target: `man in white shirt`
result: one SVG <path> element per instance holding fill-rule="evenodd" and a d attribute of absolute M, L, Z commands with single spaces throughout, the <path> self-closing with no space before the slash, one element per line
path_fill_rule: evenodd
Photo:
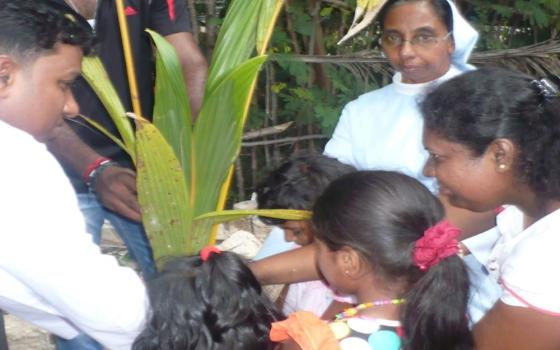
<path fill-rule="evenodd" d="M 84 220 L 78 208 L 75 193 L 59 164 L 40 142 L 48 141 L 52 130 L 62 123 L 63 118 L 76 116 L 79 111 L 70 88 L 73 81 L 80 73 L 82 55 L 89 52 L 92 40 L 88 25 L 47 0 L 0 0 L 0 159 L 4 165 L 0 177 L 0 212 L 2 216 L 2 228 L 0 235 L 0 308 L 66 338 L 74 338 L 80 331 L 88 334 L 109 349 L 128 349 L 143 326 L 148 304 L 145 288 L 141 280 L 131 269 L 119 267 L 115 259 L 102 254 L 86 232 Z"/>

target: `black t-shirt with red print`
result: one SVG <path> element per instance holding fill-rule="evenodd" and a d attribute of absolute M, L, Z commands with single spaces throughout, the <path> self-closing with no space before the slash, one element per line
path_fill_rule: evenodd
<path fill-rule="evenodd" d="M 181 32 L 191 32 L 190 16 L 184 0 L 125 0 L 125 12 L 127 19 L 142 111 L 146 118 L 151 119 L 154 100 L 154 57 L 151 40 L 145 29 L 150 28 L 164 36 Z M 98 43 L 96 47 L 96 53 L 100 58 L 127 111 L 132 111 L 132 106 L 116 9 L 114 0 L 98 0 L 98 4 L 95 22 L 95 27 Z M 76 118 L 67 122 L 83 141 L 103 156 L 110 158 L 125 166 L 132 167 L 131 162 L 126 152 L 104 135 L 81 118 Z M 114 135 L 118 135 L 118 131 L 101 102 L 84 79 L 79 78 L 73 90 L 77 101 L 80 106 L 80 113 L 94 120 L 103 126 Z M 71 180 L 77 192 L 87 192 L 87 188 L 83 182 L 82 176 L 61 162 Z M 65 0 L 53 0 L 63 4 Z"/>

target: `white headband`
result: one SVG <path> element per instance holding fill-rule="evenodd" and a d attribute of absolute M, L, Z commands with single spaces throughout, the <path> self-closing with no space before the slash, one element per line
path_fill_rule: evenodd
<path fill-rule="evenodd" d="M 478 32 L 474 28 L 461 14 L 455 5 L 452 0 L 447 0 L 452 10 L 453 24 L 453 34 L 455 46 L 455 50 L 451 57 L 453 64 L 462 70 L 471 70 L 475 68 L 472 65 L 466 64 L 478 40 L 479 36 Z"/>

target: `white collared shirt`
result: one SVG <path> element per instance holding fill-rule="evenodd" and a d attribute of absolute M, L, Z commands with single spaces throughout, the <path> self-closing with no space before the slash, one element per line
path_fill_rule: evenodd
<path fill-rule="evenodd" d="M 112 256 L 103 255 L 86 232 L 83 216 L 79 210 L 75 193 L 59 164 L 43 145 L 37 142 L 29 135 L 0 121 L 0 158 L 3 165 L 0 174 L 0 208 L 2 227 L 0 234 L 0 308 L 64 338 L 73 338 L 81 331 L 87 333 L 109 349 L 130 349 L 132 342 L 142 329 L 148 307 L 148 301 L 144 285 L 136 273 L 131 269 L 118 266 L 117 262 Z"/>
<path fill-rule="evenodd" d="M 516 206 L 510 206 L 497 216 L 497 221 L 501 236 L 493 250 L 488 262 L 488 268 L 495 278 L 500 280 L 504 291 L 501 300 L 506 304 L 514 306 L 528 307 L 545 313 L 560 316 L 560 279 L 558 270 L 559 262 L 558 248 L 560 244 L 560 209 L 549 214 L 528 227 L 524 229 L 524 215 Z"/>
<path fill-rule="evenodd" d="M 484 232 L 468 238 L 461 242 L 471 253 L 463 257 L 469 275 L 470 283 L 470 298 L 468 306 L 468 313 L 471 324 L 477 323 L 496 302 L 502 296 L 502 289 L 495 279 L 489 273 L 485 265 L 488 260 L 493 248 L 500 236 L 498 229 L 495 227 Z"/>

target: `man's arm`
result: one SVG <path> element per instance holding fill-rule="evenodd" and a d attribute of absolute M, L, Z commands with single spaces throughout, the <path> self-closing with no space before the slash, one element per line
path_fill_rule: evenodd
<path fill-rule="evenodd" d="M 184 78 L 188 93 L 191 110 L 194 122 L 198 114 L 202 105 L 205 86 L 208 70 L 206 59 L 197 45 L 192 33 L 186 32 L 180 32 L 165 36 L 165 39 L 174 46 L 181 64 Z"/>
<path fill-rule="evenodd" d="M 150 22 L 149 26 L 164 37 L 175 49 L 182 67 L 184 77 L 188 91 L 193 119 L 194 121 L 201 108 L 208 68 L 205 57 L 200 50 L 191 32 L 192 30 L 191 19 L 188 8 L 185 1 L 181 1 L 173 0 L 169 1 L 163 0 L 153 0 L 150 5 Z"/>
<path fill-rule="evenodd" d="M 97 176 L 95 183 L 93 185 L 98 197 L 103 205 L 109 209 L 132 220 L 140 222 L 141 218 L 140 208 L 138 203 L 136 189 L 136 176 L 134 171 L 120 166 L 112 166 L 107 168 Z M 47 145 L 49 149 L 57 158 L 70 166 L 79 174 L 83 174 L 89 165 L 102 156 L 82 141 L 76 133 L 65 123 L 53 131 L 53 137 L 48 141 Z"/>

